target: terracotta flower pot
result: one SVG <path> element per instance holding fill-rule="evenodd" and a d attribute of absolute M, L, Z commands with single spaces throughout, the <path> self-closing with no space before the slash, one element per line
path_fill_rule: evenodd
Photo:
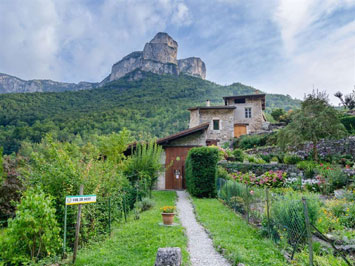
<path fill-rule="evenodd" d="M 174 217 L 175 213 L 162 213 L 162 216 L 164 225 L 172 225 L 174 220 Z"/>

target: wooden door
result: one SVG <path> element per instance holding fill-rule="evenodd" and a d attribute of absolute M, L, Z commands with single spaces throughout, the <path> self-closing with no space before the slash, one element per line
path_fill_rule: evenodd
<path fill-rule="evenodd" d="M 242 135 L 243 135 L 247 134 L 247 130 L 246 125 L 234 125 L 234 137 L 237 138 L 241 136 Z"/>
<path fill-rule="evenodd" d="M 177 190 L 185 188 L 185 179 L 184 181 L 185 175 L 184 170 L 185 162 L 188 152 L 192 147 L 165 147 L 166 158 L 165 167 L 166 165 L 165 182 L 165 188 L 168 189 L 177 189 Z"/>

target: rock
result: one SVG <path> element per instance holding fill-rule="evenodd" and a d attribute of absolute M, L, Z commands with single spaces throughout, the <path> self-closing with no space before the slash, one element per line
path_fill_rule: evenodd
<path fill-rule="evenodd" d="M 181 249 L 177 247 L 168 248 L 170 247 L 166 248 L 159 248 L 157 254 L 155 264 L 155 266 L 180 266 L 181 264 Z"/>
<path fill-rule="evenodd" d="M 179 71 L 186 74 L 204 79 L 205 79 L 206 75 L 206 70 L 205 63 L 199 58 L 195 57 L 191 57 L 189 58 L 178 60 L 178 63 Z"/>
<path fill-rule="evenodd" d="M 150 42 L 145 45 L 143 52 L 143 59 L 147 60 L 151 60 L 166 64 L 167 63 L 177 64 L 177 53 L 178 45 L 176 41 L 174 40 L 166 33 L 159 32 Z"/>
<path fill-rule="evenodd" d="M 100 83 L 101 86 L 108 82 L 116 80 L 136 70 L 142 70 L 140 71 L 150 72 L 161 75 L 163 74 L 178 75 L 181 73 L 205 79 L 206 75 L 206 67 L 204 62 L 200 58 L 194 57 L 178 60 L 177 59 L 178 43 L 166 33 L 159 32 L 149 43 L 146 43 L 143 51 L 136 51 L 124 57 L 118 62 L 112 66 L 111 74 Z M 142 77 L 142 73 L 136 72 L 128 77 L 131 79 L 136 80 Z"/>

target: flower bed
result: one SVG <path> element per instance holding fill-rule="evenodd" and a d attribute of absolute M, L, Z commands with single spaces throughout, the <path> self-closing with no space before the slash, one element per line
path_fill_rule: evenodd
<path fill-rule="evenodd" d="M 274 171 L 270 170 L 259 176 L 257 176 L 253 173 L 249 172 L 250 173 L 240 173 L 242 172 L 233 173 L 232 176 L 233 179 L 245 184 L 250 185 L 255 185 L 263 187 L 281 187 L 285 185 L 286 179 L 287 174 L 285 172 L 278 170 L 279 171 Z"/>

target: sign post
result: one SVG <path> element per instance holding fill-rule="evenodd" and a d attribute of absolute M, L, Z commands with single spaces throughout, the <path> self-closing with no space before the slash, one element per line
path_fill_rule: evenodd
<path fill-rule="evenodd" d="M 82 195 L 83 194 L 83 186 L 81 186 L 80 189 L 80 193 L 81 195 L 71 196 L 66 196 L 65 203 L 64 225 L 63 248 L 63 258 L 65 255 L 66 243 L 67 223 L 67 206 L 70 205 L 79 205 L 77 221 L 76 230 L 75 240 L 74 253 L 73 259 L 75 260 L 76 255 L 76 251 L 75 248 L 77 248 L 78 236 L 78 235 L 80 227 L 81 204 L 85 204 L 96 203 L 96 195 Z"/>

